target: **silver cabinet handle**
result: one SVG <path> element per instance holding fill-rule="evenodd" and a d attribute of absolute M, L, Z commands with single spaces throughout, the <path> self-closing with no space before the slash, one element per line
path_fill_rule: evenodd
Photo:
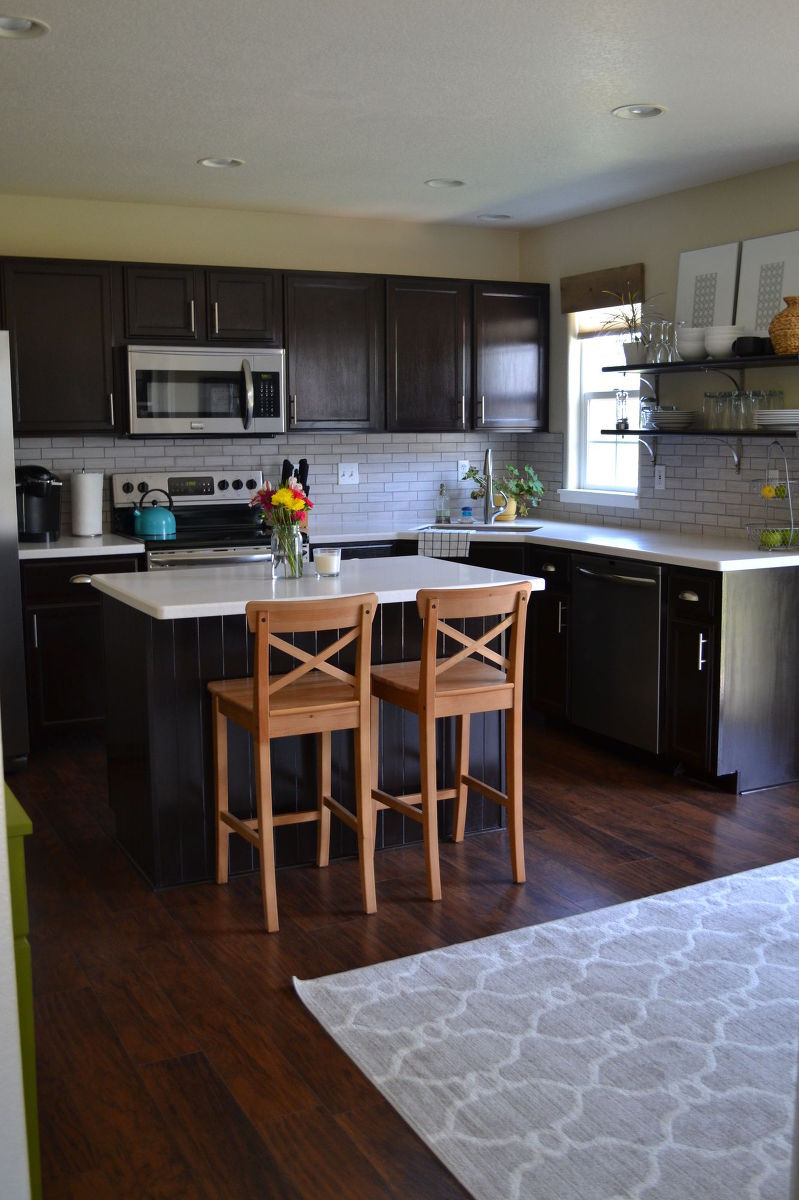
<path fill-rule="evenodd" d="M 481 394 L 480 401 L 480 423 L 481 425 L 485 424 L 486 416 L 486 409 L 485 396 Z"/>
<path fill-rule="evenodd" d="M 699 602 L 699 595 L 695 591 L 689 590 L 687 591 L 683 591 L 678 594 L 678 599 L 689 602 Z"/>
<path fill-rule="evenodd" d="M 110 419 L 110 424 L 114 427 L 115 421 L 114 398 L 113 392 L 110 392 L 108 397 L 109 401 Z"/>
<path fill-rule="evenodd" d="M 196 331 L 195 320 L 195 302 L 193 299 L 189 302 L 190 316 L 190 329 L 193 335 Z"/>
<path fill-rule="evenodd" d="M 296 425 L 298 420 L 298 411 L 297 396 L 295 393 L 292 397 L 292 406 L 291 423 Z"/>
<path fill-rule="evenodd" d="M 92 576 L 85 574 L 78 574 L 70 577 L 69 582 L 72 584 L 91 584 Z"/>
<path fill-rule="evenodd" d="M 250 363 L 246 358 L 242 360 L 241 367 L 244 385 L 244 396 L 245 406 L 243 414 L 243 424 L 245 429 L 249 429 L 253 426 L 254 410 L 254 386 Z"/>
<path fill-rule="evenodd" d="M 697 668 L 700 673 L 703 670 L 706 664 L 706 658 L 703 657 L 703 652 L 708 640 L 701 632 L 698 636 L 698 661 Z"/>
<path fill-rule="evenodd" d="M 33 616 L 33 647 L 37 650 L 39 646 L 38 639 L 38 614 L 34 613 Z"/>
<path fill-rule="evenodd" d="M 541 568 L 542 572 L 547 573 L 552 573 L 556 572 L 556 565 L 551 563 L 544 563 Z"/>
<path fill-rule="evenodd" d="M 567 602 L 559 600 L 558 603 L 558 626 L 557 630 L 558 634 L 563 633 L 566 627 Z"/>
<path fill-rule="evenodd" d="M 219 335 L 219 309 L 218 302 L 215 301 L 213 304 L 214 322 L 214 332 Z"/>
<path fill-rule="evenodd" d="M 466 428 L 466 422 L 465 399 L 465 394 L 463 394 L 461 398 L 461 423 L 464 429 Z"/>

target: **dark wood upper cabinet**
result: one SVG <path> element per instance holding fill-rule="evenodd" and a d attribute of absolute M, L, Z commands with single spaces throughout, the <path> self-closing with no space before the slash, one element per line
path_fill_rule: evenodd
<path fill-rule="evenodd" d="M 179 342 L 200 340 L 204 334 L 202 271 L 191 267 L 150 266 L 143 264 L 132 264 L 123 267 L 124 291 L 125 331 L 127 338 L 144 339 L 166 339 Z"/>
<path fill-rule="evenodd" d="M 384 426 L 384 292 L 382 279 L 371 276 L 292 273 L 285 276 L 286 342 L 290 425 L 298 429 L 378 429 Z"/>
<path fill-rule="evenodd" d="M 207 270 L 206 279 L 208 340 L 275 346 L 283 346 L 282 276 L 280 272 L 265 270 L 216 270 Z"/>
<path fill-rule="evenodd" d="M 468 428 L 471 403 L 470 372 L 471 325 L 471 283 L 462 280 L 394 278 L 387 281 L 387 412 L 389 429 L 413 431 L 461 431 Z"/>
<path fill-rule="evenodd" d="M 518 431 L 546 430 L 548 418 L 548 345 L 549 285 L 494 283 L 474 284 L 474 372 L 475 428 Z"/>
<path fill-rule="evenodd" d="M 6 319 L 10 333 L 15 427 L 18 433 L 112 432 L 114 425 L 111 295 L 111 267 L 106 263 L 10 259 L 3 263 L 2 272 Z"/>

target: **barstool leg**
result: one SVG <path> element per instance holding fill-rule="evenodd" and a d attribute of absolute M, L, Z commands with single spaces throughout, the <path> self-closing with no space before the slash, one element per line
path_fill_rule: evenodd
<path fill-rule="evenodd" d="M 375 816 L 375 806 L 371 795 L 372 769 L 370 761 L 370 735 L 363 723 L 355 732 L 356 771 L 356 810 L 359 863 L 364 909 L 366 913 L 376 912 L 376 899 L 374 870 Z"/>
<path fill-rule="evenodd" d="M 522 756 L 522 715 L 520 703 L 514 703 L 514 707 L 506 712 L 506 766 L 507 792 L 509 803 L 507 808 L 511 850 L 511 859 L 513 880 L 517 883 L 524 883 L 526 878 L 524 855 Z"/>
<path fill-rule="evenodd" d="M 371 788 L 376 789 L 378 785 L 380 700 L 372 695 L 370 709 L 370 766 Z M 372 799 L 372 822 L 373 846 L 376 833 L 378 811 Z"/>
<path fill-rule="evenodd" d="M 331 813 L 323 798 L 331 794 L 331 731 L 324 731 L 317 736 L 317 771 L 318 805 L 317 858 L 317 867 L 327 867 L 329 863 L 330 828 Z"/>
<path fill-rule="evenodd" d="M 228 789 L 228 763 L 227 718 L 221 714 L 218 697 L 214 695 L 212 708 L 215 814 L 216 844 L 216 880 L 218 884 L 228 883 L 230 828 L 221 821 L 220 814 L 228 811 L 229 804 Z"/>
<path fill-rule="evenodd" d="M 463 776 L 469 773 L 470 724 L 471 718 L 470 714 L 456 716 L 455 765 L 455 777 L 454 786 L 456 790 L 455 807 L 453 829 L 453 841 L 458 842 L 462 841 L 464 836 L 467 805 L 468 787 L 463 781 Z"/>
<path fill-rule="evenodd" d="M 441 888 L 438 841 L 437 806 L 437 790 L 435 730 L 435 717 L 422 711 L 419 716 L 420 763 L 421 771 L 421 803 L 428 893 L 431 900 L 438 902 L 441 898 Z"/>
<path fill-rule="evenodd" d="M 279 930 L 276 889 L 272 789 L 271 776 L 270 745 L 268 738 L 255 738 L 255 765 L 257 812 L 261 877 L 261 890 L 265 924 L 268 932 L 275 932 Z"/>

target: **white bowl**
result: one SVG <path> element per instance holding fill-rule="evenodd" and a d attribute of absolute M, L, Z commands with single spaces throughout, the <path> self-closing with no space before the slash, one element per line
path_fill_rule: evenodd
<path fill-rule="evenodd" d="M 698 361 L 706 358 L 708 353 L 703 340 L 695 343 L 691 342 L 685 343 L 678 341 L 677 347 L 680 358 L 686 361 Z"/>
<path fill-rule="evenodd" d="M 709 331 L 705 339 L 705 346 L 708 354 L 714 358 L 724 358 L 732 356 L 732 347 L 734 343 L 740 335 L 737 333 L 711 334 Z"/>

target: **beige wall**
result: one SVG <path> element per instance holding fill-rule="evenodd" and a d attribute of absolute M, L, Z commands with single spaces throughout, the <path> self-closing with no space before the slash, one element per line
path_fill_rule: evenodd
<path fill-rule="evenodd" d="M 283 268 L 401 273 L 514 280 L 519 277 L 519 233 L 511 231 L 381 220 L 351 219 L 225 209 L 134 204 L 39 197 L 0 195 L 0 254 L 259 266 Z"/>
<path fill-rule="evenodd" d="M 799 226 L 799 162 L 767 170 L 525 232 L 521 235 L 520 279 L 550 282 L 552 289 L 551 429 L 565 431 L 567 319 L 560 314 L 559 280 L 562 276 L 630 262 L 644 261 L 647 293 L 666 318 L 673 315 L 680 252 L 795 229 Z"/>

